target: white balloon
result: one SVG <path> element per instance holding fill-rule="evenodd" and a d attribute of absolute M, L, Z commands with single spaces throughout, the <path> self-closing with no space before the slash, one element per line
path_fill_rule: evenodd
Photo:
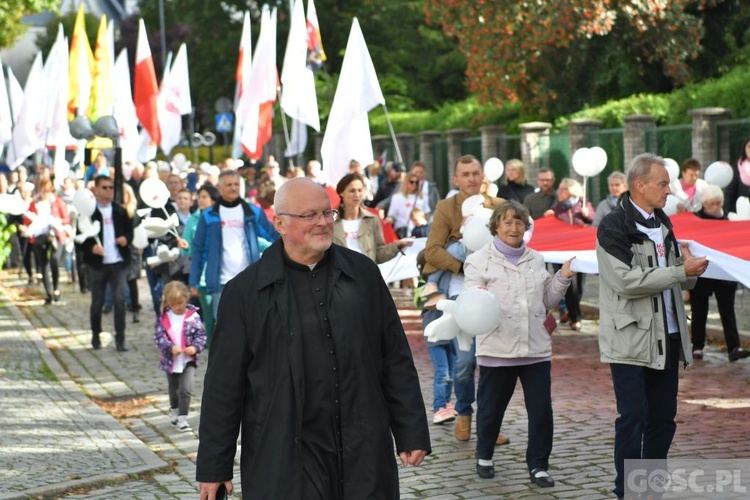
<path fill-rule="evenodd" d="M 525 231 L 523 238 L 524 243 L 528 244 L 531 239 L 532 239 L 534 228 L 534 221 L 533 219 L 530 215 L 528 219 L 530 226 L 529 224 L 529 228 Z"/>
<path fill-rule="evenodd" d="M 18 193 L 11 194 L 5 193 L 0 195 L 0 212 L 12 215 L 20 215 L 28 210 L 29 204 L 25 202 Z"/>
<path fill-rule="evenodd" d="M 495 183 L 491 183 L 493 184 L 490 184 L 487 190 L 487 195 L 491 197 L 496 197 L 499 191 L 499 187 Z"/>
<path fill-rule="evenodd" d="M 678 179 L 680 171 L 678 163 L 674 160 L 670 158 L 664 158 L 664 159 L 668 173 L 669 173 L 670 183 Z"/>
<path fill-rule="evenodd" d="M 704 178 L 709 184 L 714 184 L 723 189 L 729 185 L 733 178 L 733 172 L 731 167 L 727 162 L 717 161 L 710 164 L 705 171 Z"/>
<path fill-rule="evenodd" d="M 462 204 L 462 216 L 466 217 L 474 215 L 477 210 L 482 207 L 484 201 L 484 197 L 479 194 L 468 197 Z"/>
<path fill-rule="evenodd" d="M 182 153 L 177 153 L 173 156 L 173 160 L 172 162 L 174 167 L 180 171 L 184 171 L 187 166 L 187 161 L 186 156 Z"/>
<path fill-rule="evenodd" d="M 750 220 L 750 198 L 742 196 L 738 198 L 736 202 L 736 213 L 731 211 L 728 215 L 729 220 Z"/>
<path fill-rule="evenodd" d="M 159 178 L 147 178 L 142 181 L 139 188 L 139 193 L 144 203 L 152 208 L 160 208 L 164 207 L 168 200 L 170 195 L 168 188 Z"/>
<path fill-rule="evenodd" d="M 602 147 L 596 146 L 590 149 L 591 156 L 593 157 L 593 161 L 595 166 L 598 171 L 593 175 L 597 175 L 603 171 L 607 164 L 608 159 L 606 151 Z"/>
<path fill-rule="evenodd" d="M 485 334 L 491 331 L 499 324 L 501 315 L 500 304 L 496 297 L 488 289 L 481 287 L 474 287 L 463 291 L 456 300 L 454 315 L 456 321 L 461 330 L 472 336 Z"/>
<path fill-rule="evenodd" d="M 492 157 L 487 160 L 484 165 L 484 173 L 486 178 L 492 182 L 494 182 L 499 179 L 502 175 L 504 171 L 504 166 L 502 161 L 496 157 Z"/>
<path fill-rule="evenodd" d="M 76 191 L 73 196 L 72 202 L 81 217 L 91 217 L 96 209 L 96 197 L 89 189 L 83 188 Z"/>
<path fill-rule="evenodd" d="M 144 224 L 140 224 L 134 228 L 133 240 L 132 243 L 135 248 L 140 249 L 145 249 L 148 245 L 148 234 Z"/>
<path fill-rule="evenodd" d="M 679 198 L 674 195 L 670 194 L 667 199 L 665 206 L 663 209 L 665 213 L 669 216 L 675 215 L 677 212 L 677 208 L 680 203 Z"/>
<path fill-rule="evenodd" d="M 94 221 L 88 216 L 78 218 L 77 223 L 78 234 L 74 238 L 77 243 L 82 243 L 89 238 L 97 237 L 100 231 L 101 226 L 99 221 Z"/>
<path fill-rule="evenodd" d="M 467 220 L 467 221 L 462 228 L 462 240 L 466 248 L 470 251 L 477 251 L 492 240 L 492 236 L 488 228 L 489 219 L 474 216 Z"/>
<path fill-rule="evenodd" d="M 456 337 L 460 331 L 453 315 L 455 307 L 455 301 L 451 300 L 442 300 L 437 303 L 437 309 L 444 312 L 441 317 L 431 322 L 425 327 L 424 334 L 430 342 L 434 342 L 446 340 L 450 340 Z"/>
<path fill-rule="evenodd" d="M 589 170 L 593 165 L 594 160 L 590 149 L 584 147 L 576 150 L 573 154 L 571 161 L 574 171 L 580 175 L 586 177 L 590 175 Z"/>

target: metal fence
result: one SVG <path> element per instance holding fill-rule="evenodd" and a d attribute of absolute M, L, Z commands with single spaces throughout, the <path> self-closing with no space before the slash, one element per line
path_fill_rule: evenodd
<path fill-rule="evenodd" d="M 664 158 L 671 158 L 680 163 L 684 160 L 692 156 L 692 124 L 680 125 L 648 128 L 645 132 L 645 147 L 646 151 L 656 154 Z"/>
<path fill-rule="evenodd" d="M 587 195 L 595 205 L 607 196 L 608 192 L 608 187 L 606 179 L 614 171 L 625 172 L 624 155 L 624 129 L 608 129 L 587 132 L 587 147 L 601 147 L 607 154 L 607 164 L 603 172 L 589 183 Z"/>
<path fill-rule="evenodd" d="M 434 181 L 437 183 L 439 192 L 444 196 L 450 189 L 450 177 L 448 161 L 448 143 L 446 139 L 442 139 L 440 140 L 435 140 L 432 145 L 433 153 Z"/>
<path fill-rule="evenodd" d="M 539 145 L 540 163 L 540 167 L 546 167 L 552 169 L 558 182 L 565 177 L 569 177 L 571 169 L 571 161 L 570 141 L 568 132 L 558 134 L 550 134 L 547 136 L 541 136 Z"/>
<path fill-rule="evenodd" d="M 726 161 L 731 164 L 735 163 L 742 153 L 744 146 L 750 136 L 750 118 L 745 119 L 741 119 L 721 121 L 717 123 L 715 132 L 717 140 L 716 141 L 717 146 L 716 159 Z"/>

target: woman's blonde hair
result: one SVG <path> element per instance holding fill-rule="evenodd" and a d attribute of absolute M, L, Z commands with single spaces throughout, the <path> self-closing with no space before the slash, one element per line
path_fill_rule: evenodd
<path fill-rule="evenodd" d="M 526 177 L 525 168 L 522 161 L 518 159 L 511 159 L 506 162 L 505 170 L 512 168 L 517 170 L 519 174 L 517 184 L 522 185 L 526 183 Z M 508 183 L 507 174 L 504 182 L 507 186 Z"/>
<path fill-rule="evenodd" d="M 176 302 L 176 299 L 182 298 L 186 303 L 190 298 L 190 292 L 187 286 L 183 282 L 176 280 L 169 282 L 164 288 L 162 293 L 161 310 L 163 313 L 169 305 Z"/>
<path fill-rule="evenodd" d="M 561 186 L 567 187 L 569 192 L 571 196 L 577 197 L 579 198 L 583 196 L 583 188 L 580 183 L 576 180 L 571 178 L 565 178 L 560 181 L 558 188 Z"/>
<path fill-rule="evenodd" d="M 416 189 L 415 193 L 419 198 L 423 198 L 423 193 L 419 185 L 419 180 L 420 182 L 419 176 L 413 173 L 409 173 L 406 177 L 402 183 L 401 190 L 402 195 L 406 198 L 410 196 L 408 191 L 408 187 L 410 183 L 410 180 L 415 179 L 417 180 Z"/>

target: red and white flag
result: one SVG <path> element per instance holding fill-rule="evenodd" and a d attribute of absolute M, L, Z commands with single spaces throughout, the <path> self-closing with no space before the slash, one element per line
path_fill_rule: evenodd
<path fill-rule="evenodd" d="M 159 123 L 162 136 L 160 145 L 165 154 L 169 155 L 171 151 L 179 142 L 182 131 L 182 115 L 192 113 L 192 104 L 190 92 L 188 62 L 186 45 L 183 43 L 180 47 L 172 65 L 169 70 L 165 69 L 164 77 L 158 99 L 158 109 Z"/>
<path fill-rule="evenodd" d="M 308 60 L 313 69 L 317 70 L 327 58 L 323 48 L 318 19 L 316 9 L 313 0 L 308 0 L 308 9 L 306 22 L 307 36 Z"/>
<path fill-rule="evenodd" d="M 153 60 L 147 36 L 144 21 L 139 19 L 139 31 L 137 43 L 136 60 L 134 75 L 134 102 L 137 116 L 142 126 L 146 130 L 154 144 L 161 144 L 161 133 L 158 118 L 157 103 L 158 89 Z"/>
<path fill-rule="evenodd" d="M 368 118 L 368 111 L 385 101 L 358 20 L 354 18 L 341 68 L 340 75 L 321 147 L 324 173 L 328 183 L 334 185 L 347 173 L 349 164 L 352 159 L 359 161 L 363 166 L 373 162 L 373 153 Z"/>
<path fill-rule="evenodd" d="M 314 76 L 312 71 L 307 65 L 307 31 L 302 0 L 297 0 L 293 9 L 289 34 L 285 54 L 281 77 L 283 88 L 281 100 L 281 107 L 284 113 L 293 120 L 292 137 L 284 156 L 293 156 L 304 151 L 307 138 L 307 125 L 319 132 L 320 127 Z"/>
<path fill-rule="evenodd" d="M 45 78 L 41 52 L 39 52 L 35 58 L 26 81 L 23 103 L 13 130 L 13 138 L 8 150 L 7 161 L 8 165 L 14 168 L 21 164 L 26 158 L 44 146 L 44 124 L 46 100 L 38 97 L 45 95 L 46 89 L 44 80 Z"/>
<path fill-rule="evenodd" d="M 270 13 L 268 6 L 264 5 L 262 14 L 260 35 L 253 59 L 252 70 L 248 84 L 248 91 L 244 94 L 249 98 L 246 113 L 243 117 L 242 146 L 249 158 L 256 161 L 260 159 L 263 153 L 263 147 L 271 139 L 272 131 L 273 105 L 276 100 L 278 83 L 278 75 L 276 67 L 276 31 L 277 13 L 275 8 Z"/>
<path fill-rule="evenodd" d="M 45 80 L 48 91 L 46 95 L 46 106 L 44 128 L 46 146 L 56 147 L 57 163 L 63 160 L 60 154 L 68 145 L 76 145 L 75 139 L 70 135 L 68 123 L 68 105 L 69 71 L 68 60 L 69 56 L 67 42 L 64 37 L 62 25 L 60 25 L 57 38 L 50 51 L 47 60 L 44 65 L 45 75 Z"/>
<path fill-rule="evenodd" d="M 137 160 L 136 154 L 138 143 L 138 129 L 137 131 L 138 120 L 134 106 L 130 84 L 130 71 L 128 61 L 127 49 L 123 49 L 115 60 L 113 81 L 115 86 L 114 94 L 114 117 L 118 125 L 120 134 L 119 142 L 122 149 L 122 161 L 133 161 Z"/>
<path fill-rule="evenodd" d="M 233 137 L 232 158 L 239 158 L 242 153 L 242 130 L 243 124 L 241 118 L 247 113 L 241 109 L 241 104 L 250 79 L 252 64 L 252 48 L 250 22 L 249 12 L 245 11 L 239 49 L 238 61 L 235 74 L 236 86 L 234 103 L 235 121 L 233 133 Z M 248 100 L 245 96 L 244 102 L 246 108 Z"/>

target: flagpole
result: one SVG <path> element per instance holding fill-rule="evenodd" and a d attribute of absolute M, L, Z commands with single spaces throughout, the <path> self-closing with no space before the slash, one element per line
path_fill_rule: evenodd
<path fill-rule="evenodd" d="M 390 132 L 394 145 L 398 162 L 404 167 L 403 160 L 397 140 L 394 131 L 390 117 L 385 102 L 382 105 L 389 128 Z"/>
<path fill-rule="evenodd" d="M 280 87 L 277 87 L 277 92 L 280 114 L 281 112 L 282 122 L 286 144 L 285 150 L 289 148 L 290 143 L 290 139 L 287 122 L 286 121 L 286 116 L 281 106 L 281 102 L 282 96 Z M 288 160 L 289 164 L 288 166 L 293 166 L 293 161 L 290 157 Z"/>

